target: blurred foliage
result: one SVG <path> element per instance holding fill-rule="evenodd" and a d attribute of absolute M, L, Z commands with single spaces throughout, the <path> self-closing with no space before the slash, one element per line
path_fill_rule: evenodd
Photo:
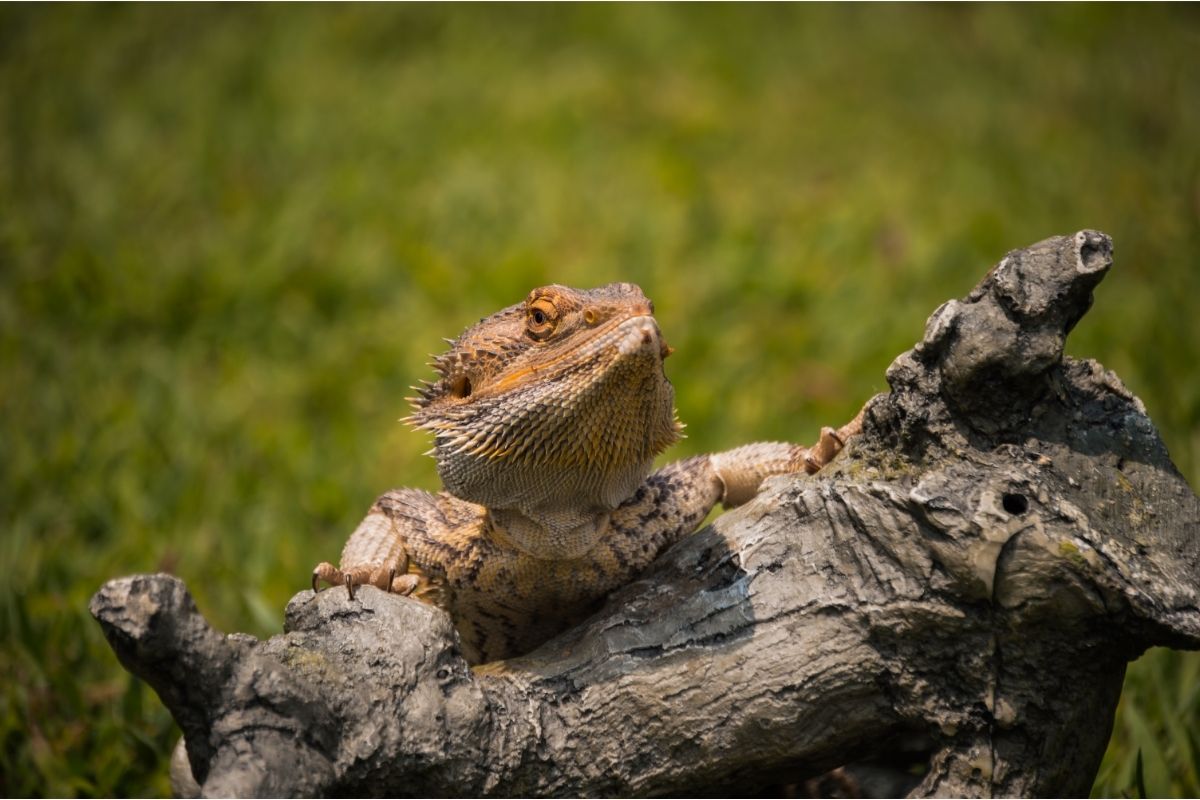
<path fill-rule="evenodd" d="M 887 363 L 920 336 L 925 317 L 945 298 L 963 295 L 1006 250 L 1088 226 L 1114 235 L 1118 263 L 1070 343 L 1071 353 L 1099 358 L 1143 398 L 1192 486 L 1200 473 L 1200 147 L 1200 18 L 1195 7 L 598 6 L 167 7 L 7 6 L 0 9 L 0 546 L 7 569 L 0 593 L 1 794 L 163 795 L 174 725 L 152 692 L 121 670 L 85 609 L 91 593 L 110 576 L 162 569 L 181 575 L 218 628 L 270 635 L 315 562 L 332 557 L 375 495 L 395 485 L 438 485 L 421 437 L 397 424 L 408 390 L 444 337 L 546 282 L 591 286 L 619 279 L 643 285 L 677 354 L 667 365 L 690 436 L 670 457 L 766 438 L 811 439 L 820 425 L 844 420 L 884 384 Z M 1155 651 L 1133 665 L 1096 794 L 1133 794 L 1139 752 L 1151 794 L 1196 796 L 1200 661 L 1195 656 Z"/>

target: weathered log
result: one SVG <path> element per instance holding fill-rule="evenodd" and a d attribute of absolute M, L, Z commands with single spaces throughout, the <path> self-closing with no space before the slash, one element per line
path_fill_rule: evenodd
<path fill-rule="evenodd" d="M 923 340 L 887 370 L 891 391 L 870 401 L 862 436 L 820 474 L 773 479 L 757 499 L 676 545 L 637 581 L 613 594 L 598 614 L 524 657 L 471 669 L 462 659 L 449 618 L 436 608 L 374 590 L 298 594 L 287 607 L 285 633 L 265 641 L 214 632 L 198 613 L 182 582 L 167 575 L 134 576 L 107 583 L 90 606 L 122 663 L 154 687 L 184 731 L 192 771 L 206 794 L 625 795 L 754 788 L 811 775 L 884 752 L 902 737 L 923 736 L 932 747 L 928 771 L 913 795 L 1082 795 L 1088 792 L 1109 736 L 1126 664 L 1151 645 L 1200 648 L 1200 502 L 1173 465 L 1141 403 L 1098 363 L 1062 358 L 1064 338 L 1091 305 L 1093 289 L 1111 265 L 1111 241 L 1101 233 L 1085 231 L 1011 252 L 961 301 L 949 301 L 931 316 Z"/>

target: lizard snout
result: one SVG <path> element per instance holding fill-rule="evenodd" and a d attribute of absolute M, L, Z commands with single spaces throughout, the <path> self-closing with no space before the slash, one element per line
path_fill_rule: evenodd
<path fill-rule="evenodd" d="M 618 349 L 622 355 L 627 356 L 642 352 L 658 352 L 663 358 L 670 349 L 663 340 L 656 322 L 652 316 L 639 316 L 626 321 L 621 325 L 622 335 L 618 343 Z"/>

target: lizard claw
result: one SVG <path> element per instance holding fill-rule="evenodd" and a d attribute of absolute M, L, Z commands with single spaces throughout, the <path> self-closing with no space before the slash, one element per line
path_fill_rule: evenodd
<path fill-rule="evenodd" d="M 410 573 L 397 577 L 393 569 L 389 582 L 388 589 L 389 593 L 395 593 L 405 596 L 410 596 L 418 587 L 422 585 L 422 577 L 416 574 Z"/>
<path fill-rule="evenodd" d="M 822 468 L 842 450 L 849 439 L 861 432 L 865 406 L 852 421 L 836 430 L 830 427 L 825 427 L 821 429 L 819 440 L 808 452 L 804 458 L 805 470 L 808 474 L 814 474 Z"/>
<path fill-rule="evenodd" d="M 398 575 L 398 567 L 390 567 L 385 577 L 384 567 L 357 566 L 344 569 L 340 569 L 327 562 L 323 562 L 313 570 L 312 585 L 314 595 L 322 590 L 321 583 L 345 585 L 350 600 L 356 599 L 356 590 L 358 586 L 371 585 L 391 593 L 410 594 L 417 583 L 417 576 Z"/>
<path fill-rule="evenodd" d="M 321 582 L 332 584 L 342 581 L 342 574 L 338 569 L 328 562 L 322 562 L 313 569 L 311 584 L 314 596 L 322 590 Z"/>
<path fill-rule="evenodd" d="M 816 473 L 844 448 L 844 441 L 837 431 L 829 427 L 823 427 L 821 431 L 818 443 L 809 449 L 804 459 L 806 473 L 811 474 Z"/>

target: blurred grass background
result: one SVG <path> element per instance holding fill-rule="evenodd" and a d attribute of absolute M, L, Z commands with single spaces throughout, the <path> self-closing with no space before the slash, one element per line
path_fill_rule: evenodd
<path fill-rule="evenodd" d="M 441 340 L 542 283 L 638 282 L 654 300 L 675 355 L 667 365 L 690 436 L 671 458 L 759 439 L 811 440 L 821 424 L 842 422 L 884 385 L 885 366 L 920 336 L 925 318 L 943 299 L 964 294 L 1006 250 L 1089 226 L 1114 235 L 1117 264 L 1068 346 L 1115 369 L 1145 403 L 1191 485 L 1200 486 L 1200 15 L 1195 7 L 1064 6 L 1044 7 L 589 7 L 0 7 L 0 561 L 1 794 L 150 795 L 167 793 L 165 762 L 177 732 L 154 693 L 120 669 L 85 606 L 106 578 L 165 568 L 183 577 L 216 627 L 264 636 L 279 631 L 286 599 L 307 585 L 312 564 L 334 556 L 373 498 L 388 487 L 438 485 L 422 437 L 397 424 L 408 390 Z M 1152 795 L 1199 796 L 1200 664 L 1196 655 L 1154 651 L 1133 665 L 1095 794 L 1133 794 L 1139 751 Z"/>

